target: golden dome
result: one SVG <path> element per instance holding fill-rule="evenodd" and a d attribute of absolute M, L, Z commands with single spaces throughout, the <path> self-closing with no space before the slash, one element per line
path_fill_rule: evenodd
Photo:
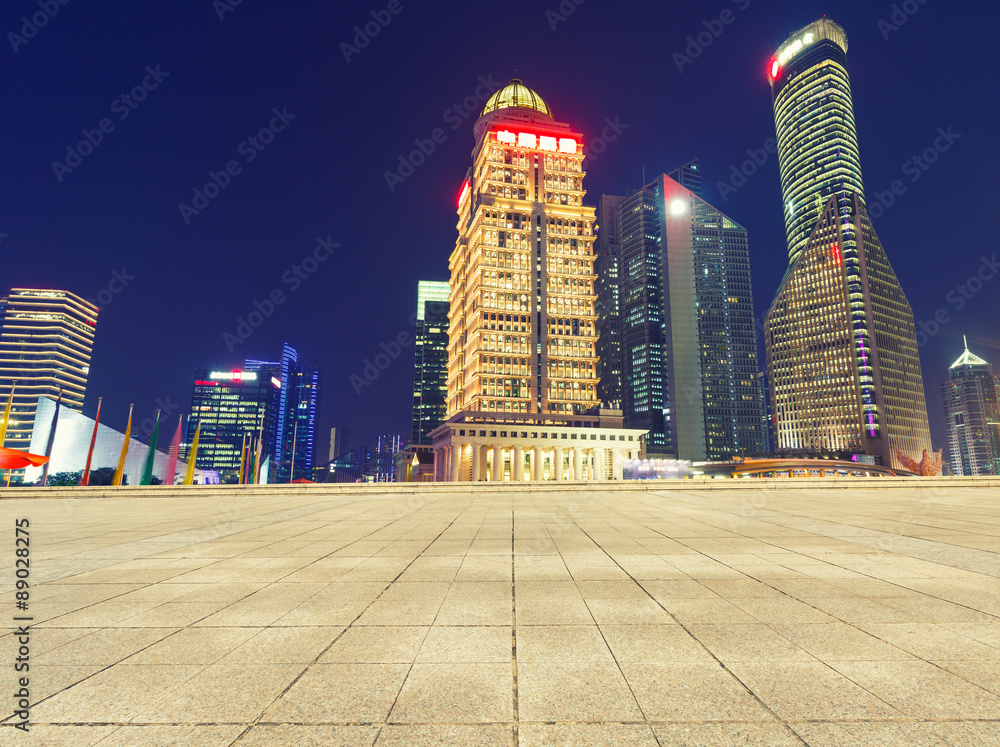
<path fill-rule="evenodd" d="M 502 109 L 516 107 L 533 109 L 551 118 L 552 114 L 547 104 L 538 94 L 527 87 L 518 79 L 514 77 L 509 84 L 492 95 L 484 107 L 482 115 Z"/>

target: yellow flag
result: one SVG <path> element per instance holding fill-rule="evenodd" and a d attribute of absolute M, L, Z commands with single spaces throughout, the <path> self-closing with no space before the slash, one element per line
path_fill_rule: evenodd
<path fill-rule="evenodd" d="M 187 470 L 183 485 L 192 485 L 194 476 L 197 454 L 200 430 L 200 420 L 196 426 L 196 430 L 189 452 Z"/>
<path fill-rule="evenodd" d="M 2 423 L 0 423 L 0 447 L 2 447 L 5 442 L 7 429 L 10 417 L 12 403 L 14 391 L 16 384 L 15 380 L 12 384 L 11 389 L 4 413 Z"/>
<path fill-rule="evenodd" d="M 125 435 L 118 465 L 114 474 L 112 486 L 121 486 L 123 479 L 125 465 L 130 438 L 133 405 L 130 405 L 129 415 Z"/>

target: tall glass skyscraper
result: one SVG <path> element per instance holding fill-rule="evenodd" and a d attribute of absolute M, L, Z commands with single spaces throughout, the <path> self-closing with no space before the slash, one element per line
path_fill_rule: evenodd
<path fill-rule="evenodd" d="M 965 351 L 949 368 L 949 380 L 941 386 L 949 443 L 949 458 L 954 474 L 971 476 L 986 475 L 1000 475 L 1000 407 L 998 381 L 993 375 L 992 366 L 986 361 L 970 352 L 966 341 Z"/>
<path fill-rule="evenodd" d="M 39 395 L 61 400 L 62 406 L 80 412 L 83 407 L 98 311 L 96 306 L 69 292 L 61 290 L 14 288 L 0 304 L 3 308 L 2 327 L 0 331 L 0 408 L 4 408 L 14 385 L 11 419 L 7 429 L 5 445 L 9 448 L 27 450 L 30 445 Z"/>
<path fill-rule="evenodd" d="M 444 422 L 447 407 L 448 343 L 449 284 L 445 282 L 429 281 L 419 281 L 415 341 L 415 360 L 411 440 L 411 444 L 430 444 L 428 434 Z"/>
<path fill-rule="evenodd" d="M 784 209 L 790 264 L 794 262 L 820 217 L 829 199 L 834 193 L 848 191 L 858 194 L 863 206 L 864 195 L 846 54 L 849 42 L 843 28 L 828 18 L 823 18 L 791 35 L 776 51 L 768 66 L 768 75 L 772 88 Z"/>
<path fill-rule="evenodd" d="M 600 401 L 609 407 L 620 408 L 622 403 L 622 371 L 620 297 L 620 245 L 616 215 L 625 197 L 610 195 L 602 195 L 598 203 L 596 215 L 595 265 L 597 301 L 598 329 L 597 351 L 598 395 Z"/>
<path fill-rule="evenodd" d="M 700 197 L 700 174 L 696 160 L 669 176 L 665 174 L 621 201 L 613 215 L 620 249 L 619 292 L 620 301 L 622 394 L 625 426 L 650 430 L 646 438 L 646 453 L 695 460 L 727 460 L 742 454 L 760 454 L 766 450 L 762 420 L 747 231 Z"/>
<path fill-rule="evenodd" d="M 772 88 L 790 264 L 764 322 L 776 446 L 779 452 L 825 453 L 872 458 L 887 466 L 900 467 L 897 450 L 914 459 L 931 445 L 913 314 L 865 209 L 849 80 L 846 69 L 847 36 L 841 27 L 825 17 L 793 34 L 777 51 L 767 67 Z"/>

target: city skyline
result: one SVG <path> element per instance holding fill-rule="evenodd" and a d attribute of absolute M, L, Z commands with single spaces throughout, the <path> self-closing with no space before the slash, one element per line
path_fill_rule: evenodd
<path fill-rule="evenodd" d="M 965 218 L 996 202 L 998 194 L 979 165 L 997 162 L 963 83 L 927 87 L 933 68 L 920 54 L 953 20 L 930 4 L 893 30 L 886 30 L 890 6 L 851 11 L 818 3 L 784 4 L 767 12 L 733 3 L 734 20 L 716 37 L 719 8 L 705 3 L 683 10 L 649 9 L 665 51 L 651 76 L 667 83 L 667 98 L 681 98 L 709 82 L 720 84 L 744 116 L 719 120 L 717 106 L 700 98 L 701 110 L 671 116 L 668 138 L 648 118 L 635 103 L 648 94 L 639 83 L 608 83 L 621 66 L 584 60 L 572 71 L 556 64 L 564 50 L 598 34 L 620 38 L 625 26 L 584 4 L 560 21 L 533 4 L 520 8 L 532 37 L 552 47 L 549 51 L 473 52 L 466 74 L 434 74 L 441 94 L 409 93 L 428 66 L 406 70 L 372 103 L 364 164 L 342 146 L 363 136 L 343 129 L 335 151 L 316 130 L 328 112 L 309 106 L 318 92 L 344 85 L 346 94 L 379 82 L 376 67 L 385 67 L 423 32 L 433 37 L 443 11 L 406 7 L 359 55 L 343 60 L 338 41 L 352 42 L 354 24 L 364 26 L 367 8 L 318 23 L 337 40 L 325 61 L 336 73 L 331 83 L 289 86 L 256 64 L 242 72 L 224 65 L 199 80 L 174 48 L 127 43 L 123 62 L 108 66 L 108 80 L 90 82 L 71 70 L 64 79 L 46 72 L 56 59 L 101 43 L 100 14 L 71 28 L 69 5 L 27 44 L 9 52 L 18 70 L 12 103 L 43 123 L 36 133 L 15 129 L 6 147 L 25 141 L 29 153 L 8 152 L 14 176 L 25 184 L 0 215 L 1 248 L 8 253 L 6 286 L 63 287 L 102 306 L 85 411 L 92 416 L 101 395 L 107 412 L 124 413 L 131 400 L 145 416 L 167 398 L 187 409 L 189 372 L 205 362 L 218 366 L 264 355 L 287 337 L 303 351 L 313 346 L 289 332 L 299 314 L 308 317 L 303 333 L 319 341 L 332 316 L 351 320 L 337 329 L 336 350 L 308 356 L 325 372 L 328 390 L 319 430 L 337 421 L 378 432 L 405 431 L 412 345 L 356 395 L 348 382 L 401 334 L 409 333 L 414 277 L 442 278 L 454 222 L 449 213 L 468 160 L 468 144 L 452 120 L 470 125 L 490 88 L 518 74 L 582 132 L 585 147 L 595 144 L 587 166 L 590 203 L 636 184 L 642 169 L 653 175 L 699 155 L 714 178 L 706 181 L 706 198 L 749 230 L 758 317 L 777 287 L 768 269 L 781 261 L 783 230 L 777 160 L 769 149 L 766 62 L 788 33 L 827 11 L 848 30 L 852 68 L 874 71 L 866 92 L 854 91 L 869 208 L 914 309 L 935 446 L 944 446 L 943 418 L 935 404 L 956 343 L 965 332 L 982 356 L 996 363 L 996 294 L 981 291 L 991 258 Z M 313 34 L 279 10 L 260 11 L 244 5 L 221 21 L 213 13 L 187 18 L 192 43 L 237 52 L 236 39 L 266 38 L 271 23 L 314 44 Z M 252 132 L 275 124 L 268 146 L 187 225 L 176 213 Z M 196 145 L 205 129 L 181 125 L 191 91 L 241 73 L 257 83 L 253 95 L 235 95 L 230 116 L 209 105 L 210 139 Z M 359 175 L 359 190 L 398 215 L 398 228 L 375 225 L 340 192 L 313 188 L 340 162 Z M 49 166 L 107 113 L 117 127 L 59 182 Z M 208 295 L 188 290 L 177 315 L 165 314 L 185 269 L 195 266 L 202 277 L 223 276 Z M 145 80 L 149 85 L 127 120 L 104 105 L 114 87 L 128 90 Z M 950 228 L 948 262 L 935 273 L 922 272 L 944 240 L 943 228 L 918 219 L 937 212 Z M 417 139 L 433 152 L 391 191 L 384 173 L 401 173 Z M 42 75 L 55 81 L 53 105 L 26 107 L 28 87 Z M 314 255 L 317 237 L 340 245 L 337 266 Z M 403 226 L 418 225 L 422 234 L 412 260 L 402 247 Z M 149 34 L 148 21 L 133 12 L 120 18 L 139 41 Z M 259 197 L 270 222 L 249 216 L 254 236 L 236 225 Z M 154 186 L 143 174 L 169 154 L 180 155 Z M 389 283 L 383 303 L 356 288 L 377 277 Z M 338 207 L 331 212 L 312 196 L 302 202 L 297 183 Z M 293 184 L 295 208 L 269 185 Z M 11 9 L 1 19 L 6 30 L 19 30 L 20 20 Z M 145 68 L 156 69 L 158 53 L 167 77 L 157 81 Z M 272 289 L 287 297 L 266 315 Z M 352 228 L 354 214 L 365 218 L 366 235 Z M 244 249 L 254 260 L 234 267 L 233 260 Z M 959 183 L 976 185 L 953 197 L 946 193 Z M 172 256 L 165 269 L 145 257 Z M 292 121 L 280 120 L 285 92 Z M 45 262 L 30 268 L 23 257 L 36 254 Z M 56 212 L 43 220 L 37 205 L 44 203 Z M 471 24 L 477 15 L 463 10 L 457 20 Z M 95 31 L 83 46 L 80 29 Z M 387 116 L 394 107 L 407 116 Z M 444 143 L 431 136 L 440 127 Z"/>

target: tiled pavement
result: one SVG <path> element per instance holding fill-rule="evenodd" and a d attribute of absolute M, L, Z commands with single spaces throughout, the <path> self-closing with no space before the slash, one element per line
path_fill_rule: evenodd
<path fill-rule="evenodd" d="M 1000 736 L 1000 489 L 863 489 L 853 482 L 839 490 L 720 490 L 497 492 L 484 485 L 467 492 L 402 494 L 299 492 L 249 498 L 233 491 L 166 498 L 0 501 L 2 573 L 0 595 L 4 716 L 13 704 L 13 519 L 31 519 L 31 734 L 0 725 L 0 743 L 14 745 L 183 745 L 187 747 L 290 745 L 762 745 L 996 745 Z"/>

